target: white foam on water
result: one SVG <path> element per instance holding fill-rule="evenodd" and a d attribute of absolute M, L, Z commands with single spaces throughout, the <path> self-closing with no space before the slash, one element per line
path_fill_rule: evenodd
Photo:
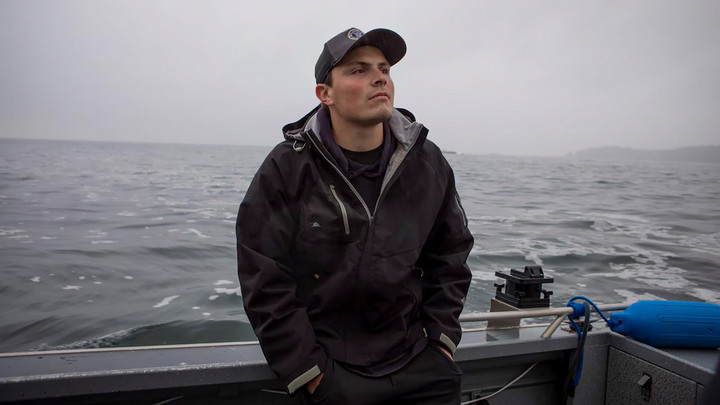
<path fill-rule="evenodd" d="M 231 281 L 227 280 L 218 280 L 212 285 L 224 285 L 235 284 Z"/>
<path fill-rule="evenodd" d="M 477 253 L 486 255 L 509 256 L 523 255 L 525 251 L 518 249 L 512 249 L 490 250 L 484 251 L 478 246 Z M 470 253 L 474 253 L 476 250 L 474 246 Z M 510 239 L 503 239 L 506 241 L 513 241 Z"/>
<path fill-rule="evenodd" d="M 540 255 L 548 257 L 577 256 L 586 256 L 595 253 L 613 255 L 612 249 L 606 247 L 591 249 L 575 242 L 571 239 L 562 240 L 558 239 L 558 241 L 568 246 L 561 246 L 545 241 L 538 241 L 526 239 L 503 239 L 510 243 L 516 249 L 507 250 L 504 252 L 516 252 L 525 256 L 527 260 L 535 260 L 541 262 Z M 535 262 L 539 265 L 543 264 Z"/>
<path fill-rule="evenodd" d="M 51 240 L 58 239 L 57 237 L 47 236 L 43 236 L 39 239 L 46 240 Z"/>
<path fill-rule="evenodd" d="M 209 316 L 212 314 L 208 312 L 204 312 L 203 315 L 205 316 Z"/>
<path fill-rule="evenodd" d="M 214 289 L 216 293 L 221 294 L 234 295 L 241 296 L 241 289 L 239 286 L 235 288 L 216 288 Z"/>
<path fill-rule="evenodd" d="M 93 234 L 91 235 L 84 236 L 84 238 L 100 238 L 104 237 L 108 235 L 107 232 L 105 232 L 101 230 L 88 230 L 87 232 Z"/>
<path fill-rule="evenodd" d="M 616 231 L 617 227 L 613 224 L 607 221 L 601 220 L 595 220 L 591 226 L 592 229 L 599 232 L 607 232 Z"/>
<path fill-rule="evenodd" d="M 212 295 L 207 298 L 212 301 L 213 301 L 217 299 L 218 297 L 219 299 L 219 295 Z"/>
<path fill-rule="evenodd" d="M 641 300 L 656 300 L 660 298 L 652 294 L 646 293 L 636 293 L 629 290 L 619 289 L 621 290 L 614 290 L 614 292 L 624 298 L 624 302 L 633 302 Z"/>
<path fill-rule="evenodd" d="M 93 284 L 100 285 L 103 283 L 99 281 L 95 281 L 94 283 L 93 281 Z"/>
<path fill-rule="evenodd" d="M 124 276 L 125 279 L 129 280 L 133 280 L 135 278 L 132 276 Z"/>
<path fill-rule="evenodd" d="M 35 282 L 40 282 L 41 277 L 37 276 L 32 278 L 31 277 L 30 281 Z"/>
<path fill-rule="evenodd" d="M 614 244 L 606 243 L 606 237 L 584 239 L 574 236 L 564 235 L 556 238 L 557 242 L 531 240 L 522 238 L 506 239 L 512 249 L 494 253 L 510 253 L 516 249 L 523 253 L 526 260 L 531 260 L 538 265 L 542 265 L 542 257 L 551 257 L 601 255 L 612 257 L 622 257 L 631 259 L 634 263 L 608 263 L 612 272 L 596 272 L 585 275 L 588 277 L 615 277 L 666 289 L 683 290 L 695 284 L 684 278 L 685 270 L 668 265 L 668 259 L 676 257 L 673 253 L 661 250 L 647 249 L 626 244 Z M 681 238 L 669 234 L 670 227 L 652 226 L 644 219 L 632 216 L 616 215 L 604 215 L 605 218 L 612 219 L 601 226 L 603 232 L 614 232 L 640 240 L 652 240 L 653 244 L 676 245 Z M 626 222 L 619 224 L 612 223 L 615 218 Z"/>
<path fill-rule="evenodd" d="M 154 217 L 156 218 L 151 218 L 151 220 L 156 221 L 160 221 L 164 220 L 164 217 Z"/>
<path fill-rule="evenodd" d="M 172 301 L 175 299 L 181 297 L 178 295 L 174 295 L 176 296 L 172 296 L 164 298 L 158 303 L 153 306 L 153 308 L 158 308 L 166 306 Z"/>
<path fill-rule="evenodd" d="M 137 215 L 138 214 L 131 212 L 126 211 L 118 213 L 117 212 L 117 216 L 129 217 L 133 217 Z"/>
<path fill-rule="evenodd" d="M 615 215 L 592 213 L 587 215 L 594 222 L 591 228 L 596 231 L 602 233 L 607 233 L 613 235 L 621 235 L 644 241 L 652 241 L 653 244 L 672 246 L 678 244 L 685 236 L 671 234 L 672 228 L 668 226 L 653 225 L 647 220 L 643 218 L 633 216 Z M 598 216 L 605 219 L 597 219 Z"/>
<path fill-rule="evenodd" d="M 80 290 L 81 288 L 81 286 L 80 286 L 67 285 L 61 288 L 64 290 Z"/>
<path fill-rule="evenodd" d="M 716 303 L 720 303 L 720 292 L 716 291 L 709 290 L 702 288 L 694 288 L 687 293 L 702 300 L 708 302 Z"/>
<path fill-rule="evenodd" d="M 61 350 L 80 349 L 104 347 L 103 342 L 114 342 L 122 339 L 131 334 L 134 330 L 122 330 L 120 331 L 105 335 L 98 338 L 95 338 L 84 341 L 78 341 L 68 344 L 53 346 L 48 345 L 45 343 L 40 344 L 38 350 L 42 351 L 45 350 Z"/>
<path fill-rule="evenodd" d="M 80 280 L 83 280 L 87 277 L 83 276 L 78 276 L 79 281 Z"/>
<path fill-rule="evenodd" d="M 543 260 L 539 257 L 540 253 L 541 252 L 532 251 L 525 255 L 525 259 L 531 261 L 536 265 L 540 265 L 539 266 L 543 265 Z"/>
<path fill-rule="evenodd" d="M 475 280 L 490 281 L 494 281 L 498 278 L 497 277 L 494 273 L 494 271 L 485 271 L 473 270 L 472 273 L 472 279 Z"/>
<path fill-rule="evenodd" d="M 183 234 L 189 234 L 191 233 L 197 235 L 198 237 L 205 238 L 210 238 L 210 236 L 205 235 L 199 231 L 193 228 L 187 228 L 187 231 L 183 232 Z"/>
<path fill-rule="evenodd" d="M 640 283 L 644 283 L 656 287 L 667 289 L 684 290 L 692 284 L 681 275 L 687 272 L 683 269 L 650 263 L 646 264 L 620 264 L 610 263 L 610 266 L 615 272 L 603 273 L 590 273 L 585 275 L 585 277 L 616 277 L 625 280 L 631 280 Z"/>
<path fill-rule="evenodd" d="M 204 208 L 198 208 L 194 209 L 188 208 L 172 208 L 171 210 L 178 213 L 187 214 L 196 214 L 203 217 L 205 219 L 209 219 L 216 218 L 218 210 L 212 208 L 208 208 L 202 207 Z M 195 222 L 197 221 L 192 219 L 185 222 Z"/>
<path fill-rule="evenodd" d="M 586 288 L 587 286 L 587 284 L 581 283 L 576 283 L 576 285 L 582 288 Z"/>
<path fill-rule="evenodd" d="M 109 240 L 94 240 L 90 242 L 93 244 L 113 244 L 117 243 L 117 241 Z"/>
<path fill-rule="evenodd" d="M 634 215 L 622 214 L 617 213 L 597 212 L 572 212 L 572 211 L 567 214 L 571 214 L 579 218 L 602 218 L 622 223 L 648 223 L 649 221 L 642 217 Z"/>
<path fill-rule="evenodd" d="M 195 306 L 191 308 L 194 310 L 198 310 L 202 307 Z"/>
<path fill-rule="evenodd" d="M 677 242 L 679 245 L 690 248 L 693 251 L 706 254 L 707 253 L 720 256 L 720 233 L 714 233 L 712 234 L 706 234 L 687 236 Z"/>

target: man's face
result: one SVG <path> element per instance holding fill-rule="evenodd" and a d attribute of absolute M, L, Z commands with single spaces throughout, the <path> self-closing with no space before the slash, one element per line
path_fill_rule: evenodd
<path fill-rule="evenodd" d="M 390 118 L 394 103 L 394 84 L 389 74 L 390 66 L 383 54 L 378 48 L 371 46 L 363 46 L 353 50 L 337 65 L 330 71 L 332 86 L 323 85 L 325 90 L 318 93 L 318 97 L 329 107 L 334 119 L 341 119 L 354 125 L 367 126 L 376 125 Z"/>

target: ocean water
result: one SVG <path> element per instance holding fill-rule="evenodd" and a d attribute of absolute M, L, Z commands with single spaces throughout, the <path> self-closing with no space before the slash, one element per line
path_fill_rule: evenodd
<path fill-rule="evenodd" d="M 234 225 L 237 208 L 256 170 L 270 148 L 260 147 L 74 142 L 0 139 L 0 352 L 52 349 L 255 340 L 245 316 L 236 275 Z M 555 282 L 545 287 L 553 291 L 552 305 L 563 305 L 570 297 L 581 294 L 606 304 L 656 298 L 720 302 L 720 280 L 717 269 L 720 262 L 720 164 L 643 162 L 580 161 L 567 158 L 521 158 L 448 154 L 476 243 L 468 261 L 474 275 L 465 312 L 487 311 L 494 292 L 495 272 L 538 263 Z"/>

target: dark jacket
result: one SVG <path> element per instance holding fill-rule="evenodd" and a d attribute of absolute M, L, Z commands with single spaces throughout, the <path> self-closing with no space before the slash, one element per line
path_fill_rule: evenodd
<path fill-rule="evenodd" d="M 340 170 L 317 136 L 315 109 L 298 122 L 283 127 L 286 140 L 274 148 L 256 174 L 240 206 L 236 226 L 239 276 L 245 309 L 269 364 L 291 393 L 324 370 L 328 358 L 359 367 L 368 367 L 400 357 L 426 336 L 453 351 L 462 336 L 458 320 L 472 276 L 465 262 L 473 243 L 456 189 L 452 170 L 436 145 L 426 140 L 427 130 L 406 111 L 394 110 L 389 124 L 398 145 L 389 162 L 375 212 L 370 212 L 360 196 Z"/>

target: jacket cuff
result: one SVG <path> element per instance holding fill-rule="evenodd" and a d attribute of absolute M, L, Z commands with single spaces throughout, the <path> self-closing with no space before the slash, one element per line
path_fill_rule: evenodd
<path fill-rule="evenodd" d="M 318 365 L 314 365 L 314 366 L 297 377 L 288 384 L 287 389 L 290 394 L 294 393 L 295 391 L 303 386 L 321 373 L 321 371 Z"/>
<path fill-rule="evenodd" d="M 442 346 L 448 350 L 453 356 L 457 348 L 457 344 L 448 336 L 446 334 L 436 330 L 430 330 L 426 329 L 426 332 L 428 339 Z"/>
<path fill-rule="evenodd" d="M 453 356 L 457 348 L 457 346 L 448 336 L 443 333 L 441 333 L 438 341 L 445 346 L 445 348 L 449 350 Z"/>

